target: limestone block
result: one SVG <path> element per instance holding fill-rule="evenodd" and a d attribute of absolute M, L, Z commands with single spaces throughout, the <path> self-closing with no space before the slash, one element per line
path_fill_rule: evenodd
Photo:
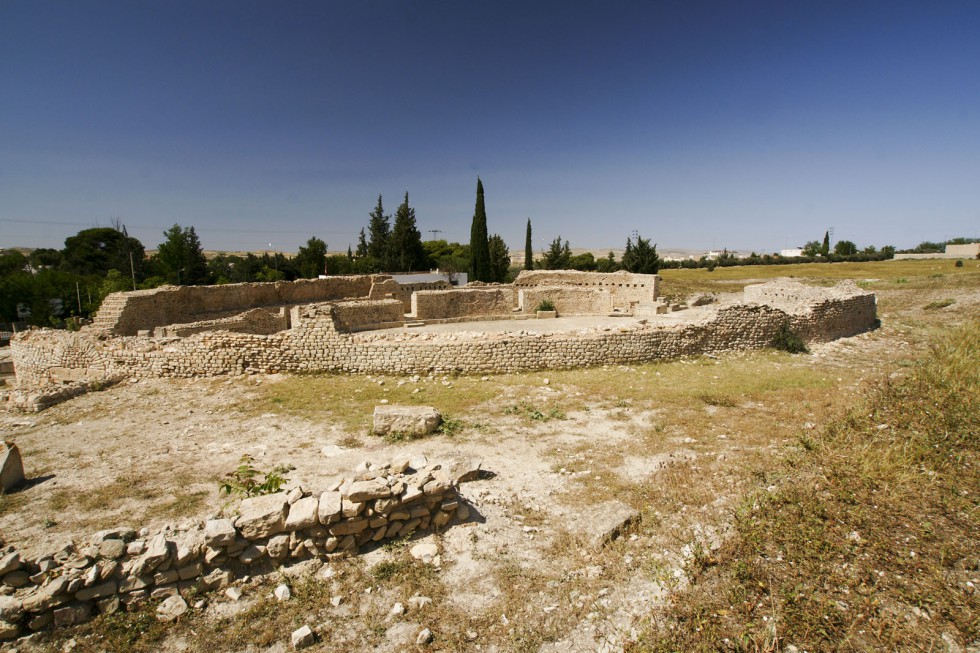
<path fill-rule="evenodd" d="M 4 596 L 0 595 L 0 620 L 10 622 L 18 622 L 22 617 L 24 610 L 21 601 L 12 596 Z"/>
<path fill-rule="evenodd" d="M 288 514 L 285 525 L 285 531 L 291 531 L 301 530 L 315 526 L 318 522 L 318 511 L 319 501 L 317 497 L 305 497 L 297 500 L 290 505 Z"/>
<path fill-rule="evenodd" d="M 74 603 L 54 610 L 54 622 L 56 627 L 62 627 L 84 623 L 90 619 L 92 615 L 92 603 Z"/>
<path fill-rule="evenodd" d="M 2 556 L 0 556 L 0 575 L 4 575 L 10 572 L 18 570 L 23 564 L 20 554 L 15 551 Z"/>
<path fill-rule="evenodd" d="M 23 483 L 25 480 L 21 456 L 19 450 L 15 444 L 11 442 L 2 442 L 0 445 L 0 490 L 4 491 L 8 491 Z"/>
<path fill-rule="evenodd" d="M 123 556 L 126 551 L 126 543 L 119 539 L 105 539 L 99 546 L 99 555 L 104 558 L 115 560 Z"/>
<path fill-rule="evenodd" d="M 115 581 L 108 581 L 103 583 L 79 590 L 75 596 L 78 601 L 87 601 L 98 598 L 103 598 L 115 594 L 117 589 L 117 585 Z"/>
<path fill-rule="evenodd" d="M 383 405 L 375 407 L 374 414 L 373 432 L 377 435 L 386 435 L 396 433 L 417 436 L 424 436 L 432 433 L 438 428 L 442 421 L 441 414 L 432 407 L 418 406 Z"/>
<path fill-rule="evenodd" d="M 383 479 L 377 478 L 371 480 L 357 481 L 351 484 L 348 488 L 346 497 L 353 502 L 362 502 L 391 496 L 391 489 Z"/>
<path fill-rule="evenodd" d="M 270 538 L 267 544 L 266 549 L 267 554 L 274 560 L 281 560 L 286 558 L 289 553 L 289 535 L 279 534 Z"/>
<path fill-rule="evenodd" d="M 146 550 L 139 558 L 135 560 L 130 571 L 133 575 L 138 576 L 154 571 L 159 566 L 170 556 L 173 545 L 162 533 L 150 540 Z"/>
<path fill-rule="evenodd" d="M 163 601 L 157 608 L 157 618 L 162 621 L 173 621 L 177 619 L 188 611 L 189 607 L 185 600 L 180 595 L 173 595 Z"/>
<path fill-rule="evenodd" d="M 16 639 L 20 633 L 20 627 L 15 623 L 8 622 L 4 620 L 0 620 L 0 641 Z"/>
<path fill-rule="evenodd" d="M 354 519 L 338 523 L 329 528 L 330 534 L 334 536 L 348 535 L 362 532 L 368 527 L 369 519 Z"/>
<path fill-rule="evenodd" d="M 617 500 L 610 500 L 593 507 L 589 519 L 585 521 L 579 522 L 579 527 L 592 546 L 601 546 L 616 538 L 624 531 L 640 519 L 640 513 L 633 508 Z"/>
<path fill-rule="evenodd" d="M 339 491 L 323 492 L 319 498 L 318 514 L 319 522 L 325 526 L 339 520 L 342 513 L 342 496 Z"/>
<path fill-rule="evenodd" d="M 239 508 L 241 515 L 236 522 L 237 527 L 245 538 L 250 540 L 265 539 L 284 530 L 288 507 L 287 497 L 285 491 L 273 494 L 248 498 L 243 500 Z"/>

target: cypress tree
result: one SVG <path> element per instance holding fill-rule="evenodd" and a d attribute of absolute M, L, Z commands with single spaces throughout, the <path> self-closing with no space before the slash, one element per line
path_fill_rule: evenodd
<path fill-rule="evenodd" d="M 470 247 L 471 263 L 470 274 L 473 281 L 491 281 L 489 242 L 482 181 L 478 176 L 475 212 L 472 220 Z"/>
<path fill-rule="evenodd" d="M 821 249 L 821 254 L 825 257 L 829 255 L 830 249 L 830 244 L 829 231 L 827 231 L 824 236 L 823 243 Z"/>
<path fill-rule="evenodd" d="M 533 270 L 534 266 L 532 244 L 532 230 L 530 218 L 527 219 L 525 246 L 525 257 L 524 270 Z"/>

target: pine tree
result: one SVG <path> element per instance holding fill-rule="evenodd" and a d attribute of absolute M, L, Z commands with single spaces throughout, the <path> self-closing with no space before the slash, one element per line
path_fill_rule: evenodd
<path fill-rule="evenodd" d="M 651 246 L 649 239 L 644 239 L 637 234 L 637 240 L 634 245 L 629 238 L 627 240 L 626 251 L 623 256 L 622 263 L 623 269 L 629 272 L 640 274 L 656 274 L 659 269 L 659 257 L 656 251 L 656 244 Z"/>
<path fill-rule="evenodd" d="M 534 266 L 532 244 L 532 230 L 530 218 L 527 219 L 525 246 L 525 253 L 524 270 L 533 270 Z"/>
<path fill-rule="evenodd" d="M 369 240 L 367 244 L 367 254 L 375 259 L 382 271 L 389 271 L 391 266 L 390 253 L 390 239 L 391 235 L 390 216 L 384 214 L 382 196 L 379 194 L 377 206 L 369 215 L 370 219 L 368 228 L 369 232 Z"/>
<path fill-rule="evenodd" d="M 568 269 L 571 258 L 571 252 L 569 242 L 566 240 L 563 245 L 560 235 L 550 244 L 548 251 L 544 253 L 541 263 L 541 267 L 548 270 L 553 270 Z"/>
<path fill-rule="evenodd" d="M 487 220 L 484 201 L 484 191 L 482 183 L 478 176 L 475 212 L 472 220 L 470 246 L 471 266 L 470 270 L 473 281 L 491 281 L 489 243 L 487 225 Z"/>
<path fill-rule="evenodd" d="M 510 265 L 510 254 L 505 242 L 501 236 L 495 234 L 489 238 L 488 247 L 490 260 L 491 276 L 490 281 L 500 283 L 506 282 L 509 273 Z"/>
<path fill-rule="evenodd" d="M 361 228 L 359 235 L 358 246 L 357 244 L 356 255 L 359 259 L 360 258 L 368 255 L 368 247 L 364 228 Z"/>
<path fill-rule="evenodd" d="M 210 277 L 207 262 L 199 239 L 193 226 L 182 228 L 178 223 L 165 232 L 166 242 L 159 245 L 156 257 L 168 281 L 174 283 L 187 285 L 204 284 L 209 283 Z"/>
<path fill-rule="evenodd" d="M 825 257 L 829 255 L 830 249 L 830 243 L 829 230 L 825 234 L 821 248 L 821 254 Z"/>
<path fill-rule="evenodd" d="M 322 240 L 312 236 L 307 242 L 305 246 L 300 247 L 294 261 L 298 275 L 302 278 L 315 278 L 324 273 L 326 260 L 327 249 L 327 244 Z"/>
<path fill-rule="evenodd" d="M 392 263 L 395 270 L 405 272 L 428 269 L 428 257 L 422 244 L 421 235 L 417 228 L 414 208 L 410 208 L 408 192 L 406 192 L 404 202 L 397 208 L 394 226 L 391 233 L 389 250 Z"/>

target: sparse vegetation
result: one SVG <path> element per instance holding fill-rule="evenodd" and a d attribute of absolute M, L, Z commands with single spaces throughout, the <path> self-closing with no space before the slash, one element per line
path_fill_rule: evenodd
<path fill-rule="evenodd" d="M 286 477 L 290 471 L 296 468 L 291 465 L 278 465 L 269 471 L 263 472 L 255 468 L 252 456 L 246 454 L 241 457 L 239 466 L 233 471 L 226 474 L 226 480 L 220 485 L 219 492 L 228 495 L 235 494 L 245 497 L 260 496 L 279 492 L 287 481 Z"/>
<path fill-rule="evenodd" d="M 948 307 L 954 304 L 956 300 L 952 298 L 946 298 L 946 299 L 934 301 L 924 306 L 924 310 L 930 311 L 937 310 Z"/>
<path fill-rule="evenodd" d="M 809 350 L 804 340 L 786 324 L 783 324 L 774 337 L 772 344 L 774 348 L 794 354 L 803 353 L 808 353 Z"/>
<path fill-rule="evenodd" d="M 556 311 L 556 307 L 552 301 L 548 299 L 543 299 L 537 306 L 535 310 L 538 311 L 551 312 Z"/>

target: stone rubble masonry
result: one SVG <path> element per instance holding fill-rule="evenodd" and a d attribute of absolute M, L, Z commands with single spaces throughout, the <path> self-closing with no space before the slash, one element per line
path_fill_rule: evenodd
<path fill-rule="evenodd" d="M 372 284 L 368 298 L 374 300 L 391 298 L 401 301 L 403 306 L 402 313 L 414 312 L 412 308 L 412 296 L 415 292 L 433 290 L 449 290 L 453 288 L 452 284 L 444 280 L 429 282 L 403 283 L 390 279 L 379 280 Z"/>
<path fill-rule="evenodd" d="M 563 286 L 606 291 L 610 294 L 613 309 L 625 310 L 636 304 L 655 303 L 659 297 L 660 275 L 633 274 L 623 271 L 611 273 L 586 272 L 566 270 L 526 270 L 520 272 L 513 285 L 518 289 L 542 286 L 550 287 Z"/>
<path fill-rule="evenodd" d="M 534 315 L 542 301 L 547 300 L 553 304 L 558 316 L 583 315 L 606 315 L 613 312 L 613 296 L 609 289 L 605 288 L 598 289 L 566 286 L 536 286 L 518 290 L 518 304 L 524 314 Z"/>
<path fill-rule="evenodd" d="M 205 331 L 226 330 L 241 333 L 268 335 L 288 328 L 288 314 L 284 307 L 275 312 L 265 309 L 257 308 L 240 313 L 231 317 L 158 327 L 154 328 L 154 337 L 184 337 Z"/>
<path fill-rule="evenodd" d="M 510 285 L 433 291 L 420 291 L 413 294 L 411 304 L 411 315 L 418 320 L 429 320 L 465 318 L 475 319 L 504 316 L 511 316 L 514 312 L 514 287 Z"/>
<path fill-rule="evenodd" d="M 58 551 L 27 559 L 11 545 L 0 549 L 0 585 L 6 586 L 0 597 L 0 639 L 12 639 L 31 631 L 85 622 L 98 612 L 134 608 L 149 600 L 164 599 L 158 608 L 162 619 L 175 618 L 187 608 L 183 601 L 200 591 L 221 589 L 237 577 L 270 573 L 289 561 L 357 554 L 360 548 L 391 538 L 405 538 L 413 532 L 437 529 L 468 520 L 469 508 L 457 488 L 457 479 L 475 479 L 480 468 L 480 461 L 453 461 L 447 464 L 431 463 L 421 456 L 412 468 L 402 459 L 383 464 L 365 461 L 356 473 L 344 479 L 338 491 L 312 492 L 293 487 L 292 492 L 242 499 L 236 519 L 215 519 L 157 533 L 120 528 L 97 532 L 84 544 L 69 543 Z M 300 497 L 291 503 L 286 496 Z"/>
<path fill-rule="evenodd" d="M 224 375 L 338 371 L 358 373 L 420 374 L 435 373 L 505 373 L 541 369 L 557 369 L 612 364 L 629 364 L 701 354 L 769 347 L 780 328 L 786 324 L 807 341 L 818 342 L 856 335 L 874 328 L 876 321 L 876 297 L 848 281 L 831 288 L 810 287 L 791 280 L 746 287 L 744 303 L 703 306 L 703 318 L 680 323 L 634 322 L 614 327 L 604 326 L 564 333 L 535 333 L 519 330 L 490 333 L 463 330 L 451 334 L 419 331 L 359 330 L 394 318 L 401 300 L 392 299 L 313 303 L 291 308 L 290 329 L 267 335 L 214 331 L 202 332 L 183 338 L 109 337 L 88 331 L 72 332 L 44 329 L 21 332 L 12 337 L 11 348 L 19 388 L 41 386 L 74 373 L 90 378 L 185 378 Z M 413 295 L 417 301 L 437 296 L 447 311 L 477 304 L 476 311 L 503 310 L 516 285 L 447 291 L 417 291 Z M 614 306 L 630 293 L 637 309 L 654 305 L 657 284 L 649 275 L 644 288 L 638 275 L 598 274 L 594 293 L 613 292 Z M 540 281 L 556 283 L 566 276 L 587 281 L 586 273 L 541 271 Z M 542 286 L 525 284 L 525 292 L 537 291 Z M 570 293 L 580 287 L 568 284 Z"/>

